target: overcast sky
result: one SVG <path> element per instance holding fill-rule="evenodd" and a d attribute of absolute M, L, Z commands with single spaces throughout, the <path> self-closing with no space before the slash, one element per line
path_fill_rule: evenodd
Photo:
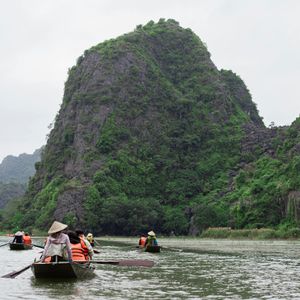
<path fill-rule="evenodd" d="M 192 29 L 208 47 L 213 61 L 219 69 L 230 69 L 239 75 L 245 82 L 267 127 L 272 121 L 277 125 L 288 125 L 299 115 L 300 111 L 300 1 L 296 0 L 155 0 L 148 1 L 137 0 L 0 0 L 0 106 L 0 163 L 6 155 L 18 155 L 22 153 L 30 153 L 46 143 L 46 136 L 49 131 L 48 125 L 53 122 L 62 101 L 63 91 L 68 69 L 75 64 L 76 60 L 86 49 L 107 39 L 113 38 L 133 30 L 139 24 L 145 24 L 150 20 L 158 21 L 160 17 L 176 19 L 182 27 Z"/>

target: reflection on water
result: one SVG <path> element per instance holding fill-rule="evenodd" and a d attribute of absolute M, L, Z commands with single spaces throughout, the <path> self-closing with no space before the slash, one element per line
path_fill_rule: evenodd
<path fill-rule="evenodd" d="M 0 279 L 1 291 L 1 299 L 144 299 L 300 299 L 300 279 L 299 272 L 300 242 L 293 242 L 208 240 L 195 240 L 191 239 L 179 240 L 166 240 L 160 239 L 161 244 L 165 247 L 160 254 L 155 254 L 140 252 L 133 246 L 123 244 L 104 242 L 101 248 L 101 254 L 96 255 L 97 259 L 109 260 L 114 259 L 150 259 L 155 261 L 155 266 L 151 268 L 133 267 L 122 267 L 111 265 L 96 265 L 96 276 L 91 279 L 81 281 L 75 280 L 36 280 L 29 269 L 14 279 Z M 32 262 L 34 257 L 39 257 L 39 249 L 24 251 L 10 251 L 8 246 L 0 247 L 0 254 L 2 258 L 0 263 L 2 275 L 21 268 Z M 3 237 L 0 244 L 7 240 Z"/>

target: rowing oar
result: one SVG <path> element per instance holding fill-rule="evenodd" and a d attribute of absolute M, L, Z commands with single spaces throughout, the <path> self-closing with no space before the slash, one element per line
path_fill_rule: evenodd
<path fill-rule="evenodd" d="M 127 260 L 109 261 L 105 261 L 91 260 L 90 263 L 101 264 L 108 264 L 122 266 L 137 266 L 146 267 L 150 267 L 154 266 L 154 262 L 149 260 Z"/>
<path fill-rule="evenodd" d="M 44 246 L 33 244 L 32 243 L 33 246 L 44 249 Z"/>
<path fill-rule="evenodd" d="M 5 278 L 10 278 L 12 279 L 19 275 L 28 269 L 32 266 L 32 262 L 31 264 L 17 271 L 14 271 L 0 277 Z"/>
<path fill-rule="evenodd" d="M 5 243 L 1 245 L 0 246 L 1 247 L 9 244 L 9 242 L 8 242 L 6 243 Z"/>
<path fill-rule="evenodd" d="M 184 250 L 180 249 L 174 248 L 163 246 L 161 246 L 161 249 L 164 250 L 165 249 L 166 250 L 178 252 L 182 252 Z"/>

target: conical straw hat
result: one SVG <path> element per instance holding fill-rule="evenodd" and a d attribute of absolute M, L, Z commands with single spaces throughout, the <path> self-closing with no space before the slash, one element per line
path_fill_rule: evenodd
<path fill-rule="evenodd" d="M 149 234 L 147 235 L 151 236 L 155 236 L 155 233 L 152 231 L 151 231 L 147 233 Z"/>
<path fill-rule="evenodd" d="M 57 221 L 54 221 L 48 232 L 48 234 L 53 234 L 61 231 L 67 228 L 68 226 L 68 225 L 61 223 Z"/>

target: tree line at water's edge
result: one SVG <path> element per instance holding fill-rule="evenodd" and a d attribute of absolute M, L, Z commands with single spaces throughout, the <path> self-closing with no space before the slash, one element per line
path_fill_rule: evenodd
<path fill-rule="evenodd" d="M 163 234 L 196 235 L 209 227 L 229 227 L 237 229 L 245 229 L 268 227 L 296 234 L 299 220 L 300 180 L 300 151 L 299 118 L 289 127 L 265 127 L 243 81 L 231 71 L 217 69 L 212 62 L 206 47 L 190 29 L 182 29 L 175 20 L 161 20 L 157 23 L 150 22 L 144 26 L 137 26 L 135 31 L 115 39 L 106 41 L 85 51 L 75 66 L 70 69 L 62 104 L 41 159 L 36 165 L 36 174 L 31 179 L 24 197 L 13 202 L 1 215 L 1 228 L 46 229 L 55 218 L 74 227 L 81 227 L 99 234 L 128 235 L 141 233 L 151 229 Z"/>

